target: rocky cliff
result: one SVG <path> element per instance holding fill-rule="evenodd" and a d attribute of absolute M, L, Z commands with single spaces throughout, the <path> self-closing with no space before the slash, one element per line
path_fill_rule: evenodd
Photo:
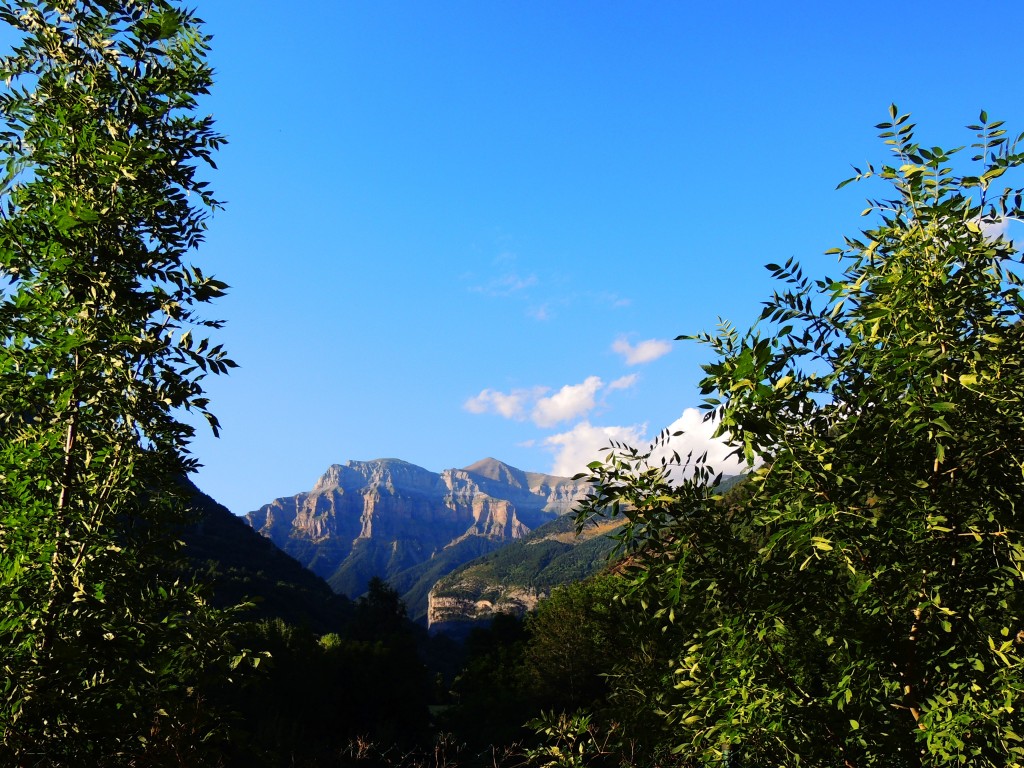
<path fill-rule="evenodd" d="M 539 601 L 549 595 L 550 590 L 492 585 L 461 584 L 466 589 L 493 592 L 486 597 L 470 594 L 460 595 L 429 593 L 428 626 L 432 633 L 443 632 L 453 635 L 464 635 L 463 628 L 469 629 L 475 622 L 488 621 L 500 613 L 521 617 L 534 609 Z"/>
<path fill-rule="evenodd" d="M 369 579 L 376 575 L 402 585 L 401 591 L 414 597 L 408 608 L 411 616 L 425 615 L 427 585 L 419 583 L 425 578 L 435 579 L 473 558 L 526 535 L 535 528 L 571 510 L 588 491 L 584 482 L 519 470 L 490 458 L 467 467 L 434 473 L 399 459 L 381 459 L 373 461 L 353 461 L 330 467 L 310 491 L 278 499 L 245 516 L 250 526 L 323 578 L 338 592 L 354 597 L 364 592 Z"/>

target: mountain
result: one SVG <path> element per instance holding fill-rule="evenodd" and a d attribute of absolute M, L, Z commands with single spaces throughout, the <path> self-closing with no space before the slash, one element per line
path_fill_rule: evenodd
<path fill-rule="evenodd" d="M 490 457 L 462 469 L 446 469 L 438 474 L 395 458 L 332 465 L 309 492 L 277 499 L 244 517 L 251 527 L 326 581 L 336 592 L 352 597 L 362 594 L 373 576 L 384 578 L 403 595 L 411 617 L 426 618 L 427 595 L 434 581 L 464 563 L 527 535 L 530 531 L 570 511 L 589 489 L 582 481 L 522 471 Z"/>
<path fill-rule="evenodd" d="M 216 604 L 228 606 L 251 600 L 256 605 L 248 614 L 249 619 L 280 618 L 292 625 L 308 628 L 315 633 L 338 632 L 350 622 L 355 609 L 348 599 L 333 592 L 324 581 L 249 527 L 244 521 L 187 482 L 193 521 L 180 535 L 185 547 L 183 552 L 194 570 L 213 588 L 213 599 Z"/>
<path fill-rule="evenodd" d="M 573 517 L 563 516 L 543 525 L 525 537 L 481 558 L 469 562 L 437 580 L 429 591 L 427 621 L 432 633 L 440 631 L 454 635 L 463 634 L 474 622 L 491 619 L 495 614 L 503 613 L 521 616 L 534 608 L 539 599 L 548 596 L 553 587 L 584 579 L 606 568 L 617 541 L 608 536 L 623 524 L 621 520 L 605 521 L 587 527 L 577 536 Z"/>

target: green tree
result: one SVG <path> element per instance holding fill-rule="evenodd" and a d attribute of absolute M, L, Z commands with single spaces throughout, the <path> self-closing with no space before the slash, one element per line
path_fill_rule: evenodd
<path fill-rule="evenodd" d="M 367 592 L 356 601 L 355 611 L 349 633 L 354 639 L 373 641 L 397 641 L 412 645 L 412 640 L 407 617 L 406 607 L 397 591 L 382 578 L 375 576 L 369 580 Z"/>
<path fill-rule="evenodd" d="M 452 691 L 455 704 L 442 718 L 442 726 L 466 741 L 473 750 L 485 749 L 489 745 L 511 745 L 529 734 L 524 725 L 540 712 L 525 659 L 525 650 L 529 637 L 523 621 L 510 614 L 496 613 L 489 625 L 473 628 L 466 639 L 465 648 L 466 654 L 463 668 L 453 682 Z"/>
<path fill-rule="evenodd" d="M 426 667 L 418 655 L 415 627 L 407 618 L 407 610 L 397 591 L 381 578 L 373 576 L 368 585 L 368 591 L 356 601 L 353 619 L 337 645 L 326 645 L 327 658 L 337 661 L 342 658 L 352 678 L 351 689 L 359 692 L 359 712 L 349 717 L 350 724 L 359 723 L 360 733 L 373 735 L 376 740 L 394 744 L 407 743 L 423 737 L 426 729 L 431 686 Z"/>
<path fill-rule="evenodd" d="M 220 295 L 226 286 L 187 262 L 188 253 L 202 241 L 207 213 L 218 205 L 197 172 L 223 142 L 209 118 L 196 116 L 196 100 L 212 81 L 199 19 L 169 0 L 1 0 L 0 17 L 18 37 L 17 47 L 0 61 L 0 148 L 4 169 L 0 187 L 0 646 L 0 762 L 22 765 L 193 764 L 216 724 L 206 711 L 199 681 L 222 672 L 230 651 L 221 619 L 167 562 L 185 508 L 180 479 L 196 465 L 186 448 L 194 429 L 182 421 L 182 411 L 203 413 L 217 430 L 200 383 L 205 372 L 220 373 L 232 365 L 219 346 L 193 339 L 192 331 L 218 325 L 195 314 L 198 306 Z"/>
<path fill-rule="evenodd" d="M 958 172 L 955 151 L 920 145 L 908 118 L 894 109 L 880 129 L 894 159 L 855 178 L 880 177 L 895 192 L 869 205 L 875 224 L 839 249 L 840 277 L 809 280 L 795 262 L 768 267 L 784 285 L 766 302 L 760 323 L 742 335 L 729 325 L 698 338 L 716 354 L 701 384 L 710 418 L 753 467 L 742 497 L 732 504 L 715 499 L 714 472 L 702 456 L 683 460 L 691 474 L 684 483 L 666 481 L 668 464 L 626 447 L 591 468 L 597 488 L 579 515 L 623 514 L 630 598 L 648 621 L 673 639 L 665 682 L 647 691 L 644 704 L 672 727 L 671 744 L 682 759 L 697 760 L 729 754 L 752 766 L 1018 766 L 1024 764 L 1022 720 L 1024 616 L 1024 365 L 1020 254 L 998 228 L 1022 215 L 1020 190 L 995 186 L 1024 160 L 1002 126 L 982 114 L 974 132 L 972 173 Z"/>
<path fill-rule="evenodd" d="M 613 658 L 622 651 L 625 639 L 626 618 L 616 598 L 616 576 L 601 575 L 582 582 L 570 583 L 554 589 L 549 597 L 539 602 L 536 610 L 526 618 L 528 639 L 525 651 L 525 664 L 540 701 L 544 701 L 544 708 L 572 712 L 602 699 L 606 692 L 606 673 L 611 672 Z"/>

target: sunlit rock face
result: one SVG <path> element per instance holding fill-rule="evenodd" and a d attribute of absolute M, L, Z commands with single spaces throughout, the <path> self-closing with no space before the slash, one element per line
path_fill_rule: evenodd
<path fill-rule="evenodd" d="M 501 613 L 521 617 L 535 608 L 539 600 L 547 596 L 547 590 L 498 585 L 494 585 L 490 599 L 478 598 L 474 593 L 476 585 L 457 585 L 447 585 L 447 594 L 442 595 L 435 590 L 431 591 L 428 598 L 427 625 L 434 632 L 445 631 L 460 635 L 458 629 L 472 626 L 473 622 L 486 621 Z M 464 595 L 453 594 L 463 587 L 467 590 Z"/>
<path fill-rule="evenodd" d="M 536 527 L 570 510 L 588 492 L 584 482 L 518 470 L 494 459 L 486 459 L 463 469 L 448 469 L 437 474 L 399 459 L 383 459 L 332 465 L 310 491 L 274 500 L 245 516 L 252 527 L 327 581 L 339 592 L 352 596 L 360 595 L 373 575 L 389 580 L 448 551 L 472 553 L 520 538 Z M 449 557 L 445 563 L 445 573 L 466 561 Z"/>

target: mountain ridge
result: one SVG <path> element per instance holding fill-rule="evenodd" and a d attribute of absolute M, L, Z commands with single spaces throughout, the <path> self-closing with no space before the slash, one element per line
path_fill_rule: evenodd
<path fill-rule="evenodd" d="M 590 490 L 586 482 L 522 470 L 490 457 L 461 468 L 446 469 L 436 473 L 403 460 L 391 458 L 331 464 L 309 491 L 274 500 L 243 516 L 251 527 L 329 583 L 335 591 L 353 598 L 363 593 L 373 576 L 401 583 L 411 616 L 425 618 L 428 588 L 424 581 L 447 573 L 467 561 L 527 535 L 530 531 L 568 512 Z"/>
<path fill-rule="evenodd" d="M 352 618 L 354 606 L 347 598 L 332 591 L 326 582 L 252 529 L 245 521 L 186 480 L 183 485 L 191 513 L 189 523 L 179 534 L 185 546 L 183 552 L 191 568 L 212 590 L 211 598 L 215 605 L 225 607 L 251 600 L 256 602 L 244 615 L 247 620 L 278 618 L 318 633 L 340 632 Z"/>

